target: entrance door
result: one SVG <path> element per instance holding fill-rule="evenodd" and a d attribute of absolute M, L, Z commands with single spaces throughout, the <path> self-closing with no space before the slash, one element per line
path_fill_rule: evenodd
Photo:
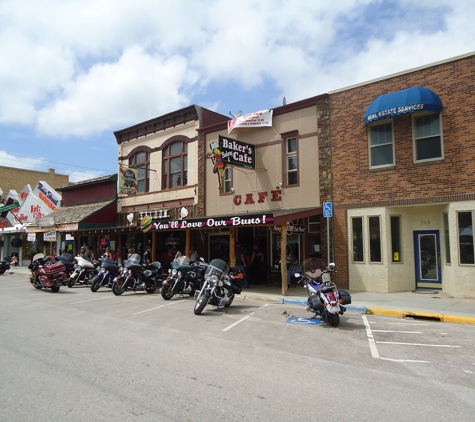
<path fill-rule="evenodd" d="M 442 282 L 440 262 L 440 250 L 439 231 L 414 231 L 414 238 L 415 263 L 416 283 L 416 288 L 421 288 L 442 289 Z"/>

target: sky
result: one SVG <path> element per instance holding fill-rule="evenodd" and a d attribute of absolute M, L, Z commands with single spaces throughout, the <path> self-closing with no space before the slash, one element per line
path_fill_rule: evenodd
<path fill-rule="evenodd" d="M 118 148 L 114 132 L 185 107 L 196 104 L 230 117 L 240 111 L 245 114 L 281 106 L 285 97 L 287 104 L 328 92 L 475 51 L 475 0 L 240 0 L 20 0 L 0 0 L 0 166 L 46 171 L 52 167 L 57 174 L 68 174 L 71 183 L 116 173 L 118 168 Z"/>

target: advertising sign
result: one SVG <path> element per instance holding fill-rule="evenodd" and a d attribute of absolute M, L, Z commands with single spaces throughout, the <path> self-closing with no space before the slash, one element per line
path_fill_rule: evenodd
<path fill-rule="evenodd" d="M 138 169 L 126 168 L 120 167 L 119 175 L 119 193 L 129 194 L 136 194 L 138 186 L 137 184 L 138 176 Z"/>
<path fill-rule="evenodd" d="M 46 241 L 52 242 L 56 241 L 56 232 L 46 232 L 48 233 L 43 233 L 43 240 Z"/>
<path fill-rule="evenodd" d="M 272 127 L 272 122 L 273 110 L 265 110 L 252 113 L 246 114 L 228 121 L 228 135 L 235 128 L 263 127 Z"/>
<path fill-rule="evenodd" d="M 249 168 L 255 168 L 255 145 L 249 144 L 226 137 L 219 135 L 219 143 L 220 149 L 222 156 L 222 160 L 228 164 L 231 165 Z"/>

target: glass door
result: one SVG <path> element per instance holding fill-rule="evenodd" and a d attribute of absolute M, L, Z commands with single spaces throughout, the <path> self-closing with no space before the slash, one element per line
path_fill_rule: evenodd
<path fill-rule="evenodd" d="M 442 289 L 442 282 L 440 262 L 440 248 L 439 231 L 414 231 L 414 238 L 415 263 L 416 283 L 416 288 L 421 288 Z"/>

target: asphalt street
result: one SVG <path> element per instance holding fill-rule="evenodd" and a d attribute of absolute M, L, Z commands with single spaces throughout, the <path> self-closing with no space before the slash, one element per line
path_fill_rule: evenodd
<path fill-rule="evenodd" d="M 436 421 L 454 418 L 460 421 L 471 421 L 475 406 L 475 353 L 474 326 L 396 318 L 350 311 L 343 316 L 339 327 L 334 328 L 311 318 L 303 306 L 237 297 L 230 308 L 218 309 L 208 306 L 200 317 L 193 314 L 194 299 L 180 296 L 165 302 L 160 294 L 130 293 L 117 297 L 107 288 L 93 293 L 86 287 L 61 288 L 59 293 L 34 289 L 26 278 L 5 274 L 0 277 L 0 319 L 2 382 L 0 386 L 0 421 L 176 421 L 180 420 L 207 421 L 211 420 L 240 421 L 293 421 L 321 419 Z"/>

